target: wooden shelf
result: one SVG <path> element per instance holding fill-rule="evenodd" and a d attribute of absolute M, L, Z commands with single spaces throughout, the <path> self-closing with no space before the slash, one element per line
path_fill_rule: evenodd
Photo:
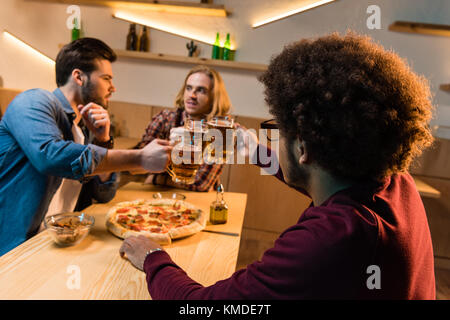
<path fill-rule="evenodd" d="M 205 3 L 177 2 L 145 0 L 25 0 L 28 1 L 54 3 L 77 5 L 102 6 L 117 9 L 146 10 L 167 13 L 171 13 L 195 15 L 225 17 L 229 14 L 223 5 L 218 5 Z"/>
<path fill-rule="evenodd" d="M 401 21 L 397 21 L 389 26 L 389 30 L 392 31 L 412 33 L 421 34 L 435 35 L 442 36 L 450 36 L 450 26 L 448 25 L 431 24 L 425 23 L 421 23 Z"/>
<path fill-rule="evenodd" d="M 132 51 L 118 49 L 114 49 L 119 59 L 124 58 L 132 59 L 149 60 L 171 62 L 177 63 L 190 64 L 194 65 L 201 64 L 216 67 L 234 69 L 258 72 L 263 72 L 267 70 L 267 65 L 251 63 L 232 61 L 218 60 L 194 57 L 188 57 L 158 53 L 155 53 Z"/>
<path fill-rule="evenodd" d="M 204 58 L 173 55 L 158 53 L 146 52 L 132 51 L 120 49 L 113 49 L 119 59 L 132 59 L 154 61 L 170 62 L 175 63 L 197 65 L 207 65 L 213 67 L 225 68 L 232 69 L 256 72 L 265 72 L 269 66 L 261 64 L 242 62 L 210 59 Z M 65 45 L 59 43 L 58 48 L 60 49 Z"/>
<path fill-rule="evenodd" d="M 441 84 L 440 87 L 441 90 L 445 91 L 450 92 L 450 84 Z"/>

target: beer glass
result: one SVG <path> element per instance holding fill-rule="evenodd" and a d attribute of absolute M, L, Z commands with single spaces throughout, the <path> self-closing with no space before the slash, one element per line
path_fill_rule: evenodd
<path fill-rule="evenodd" d="M 203 141 L 205 135 L 208 129 L 207 125 L 202 121 L 195 121 L 191 119 L 187 119 L 184 126 L 183 135 L 178 138 L 172 152 L 171 162 L 166 170 L 172 178 L 172 181 L 176 183 L 187 184 L 194 184 L 196 174 L 199 168 L 203 163 L 203 152 L 206 145 Z"/>
<path fill-rule="evenodd" d="M 232 159 L 234 155 L 235 134 L 234 127 L 234 120 L 231 116 L 228 115 L 224 116 L 216 116 L 211 119 L 208 123 L 208 134 L 210 141 L 208 144 L 208 149 L 207 162 L 210 163 L 219 163 L 217 164 L 227 163 L 227 159 Z M 219 142 L 216 138 L 220 138 Z"/>
<path fill-rule="evenodd" d="M 184 128 L 189 134 L 189 139 L 191 140 L 191 144 L 195 144 L 202 147 L 202 151 L 204 151 L 207 144 L 204 142 L 206 133 L 207 134 L 208 130 L 208 126 L 204 120 L 200 120 L 186 119 L 184 126 Z"/>

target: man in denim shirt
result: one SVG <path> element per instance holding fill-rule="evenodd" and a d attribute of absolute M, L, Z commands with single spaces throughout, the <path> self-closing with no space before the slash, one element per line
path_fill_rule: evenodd
<path fill-rule="evenodd" d="M 112 198 L 115 186 L 105 187 L 109 184 L 114 184 L 114 176 L 109 176 L 112 171 L 139 170 L 146 170 L 150 172 L 162 172 L 168 161 L 171 148 L 166 141 L 158 140 L 141 150 L 107 150 L 113 146 L 109 132 L 110 122 L 108 113 L 102 106 L 107 106 L 109 98 L 114 91 L 111 63 L 116 60 L 116 54 L 100 40 L 89 38 L 83 38 L 66 45 L 59 53 L 56 60 L 56 80 L 58 87 L 53 93 L 40 89 L 28 90 L 19 95 L 11 102 L 0 123 L 0 256 L 17 246 L 37 233 L 41 223 L 46 214 L 53 214 L 61 208 L 73 210 L 80 194 L 82 182 L 96 183 L 101 197 Z M 97 175 L 96 181 L 90 180 Z"/>

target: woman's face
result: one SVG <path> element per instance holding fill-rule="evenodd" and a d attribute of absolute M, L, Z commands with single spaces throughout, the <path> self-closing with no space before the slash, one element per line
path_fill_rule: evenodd
<path fill-rule="evenodd" d="M 212 82 L 210 78 L 203 73 L 194 73 L 187 78 L 184 94 L 184 101 L 185 111 L 193 118 L 203 118 L 206 114 L 210 113 L 212 105 Z"/>

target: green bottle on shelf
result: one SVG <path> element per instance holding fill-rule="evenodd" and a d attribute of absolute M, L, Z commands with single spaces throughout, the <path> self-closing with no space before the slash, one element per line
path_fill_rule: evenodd
<path fill-rule="evenodd" d="M 213 45 L 212 52 L 212 59 L 220 59 L 220 37 L 219 32 L 217 32 L 216 37 L 216 39 Z"/>
<path fill-rule="evenodd" d="M 223 60 L 230 60 L 231 45 L 230 38 L 230 33 L 227 33 L 226 42 L 225 40 L 223 55 Z"/>
<path fill-rule="evenodd" d="M 73 22 L 73 26 L 71 34 L 71 41 L 72 41 L 76 40 L 80 38 L 80 29 L 77 18 L 74 18 Z"/>

